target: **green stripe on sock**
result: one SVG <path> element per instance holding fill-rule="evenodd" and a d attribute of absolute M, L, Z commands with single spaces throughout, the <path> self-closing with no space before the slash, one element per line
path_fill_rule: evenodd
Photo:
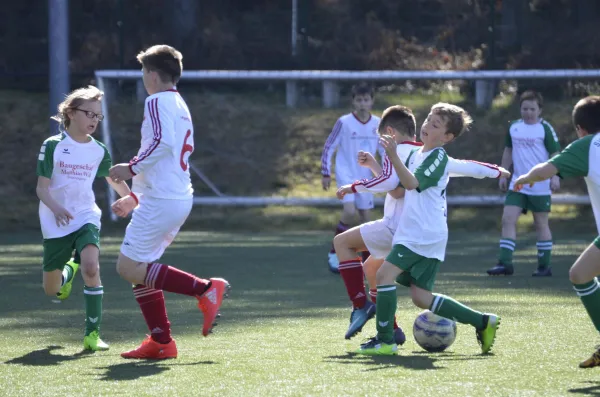
<path fill-rule="evenodd" d="M 512 266 L 513 262 L 513 255 L 516 245 L 515 240 L 505 238 L 501 238 L 499 244 L 499 250 L 498 259 L 501 263 L 505 265 Z"/>
<path fill-rule="evenodd" d="M 61 286 L 62 286 L 73 278 L 74 273 L 74 269 L 68 264 L 65 264 L 65 265 L 62 272 L 62 281 Z"/>
<path fill-rule="evenodd" d="M 598 280 L 595 278 L 588 283 L 580 284 L 573 284 L 574 288 L 582 302 L 586 310 L 596 329 L 600 332 L 600 289 L 598 284 Z"/>
<path fill-rule="evenodd" d="M 397 304 L 396 285 L 379 285 L 377 288 L 376 315 L 376 326 L 378 339 L 386 343 L 393 343 L 394 339 L 393 332 L 394 317 L 396 310 Z"/>
<path fill-rule="evenodd" d="M 84 294 L 86 310 L 86 323 L 85 336 L 89 335 L 93 331 L 99 331 L 102 318 L 102 309 L 103 287 L 90 287 L 84 286 Z"/>
<path fill-rule="evenodd" d="M 484 321 L 483 314 L 470 308 L 447 296 L 439 294 L 433 294 L 434 299 L 430 308 L 430 311 L 440 316 L 465 324 L 473 325 L 477 329 L 481 329 L 485 326 Z"/>
<path fill-rule="evenodd" d="M 537 248 L 538 252 L 537 256 L 538 260 L 538 267 L 546 268 L 550 266 L 551 259 L 552 245 L 552 240 L 548 241 L 537 241 Z"/>

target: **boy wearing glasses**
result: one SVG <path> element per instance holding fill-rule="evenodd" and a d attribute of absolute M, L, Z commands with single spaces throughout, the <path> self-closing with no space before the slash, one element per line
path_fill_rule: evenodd
<path fill-rule="evenodd" d="M 86 311 L 84 349 L 95 351 L 108 349 L 108 345 L 100 339 L 99 333 L 102 316 L 102 302 L 103 290 L 99 273 L 99 236 L 101 211 L 96 204 L 92 185 L 95 177 L 104 177 L 121 197 L 131 194 L 126 182 L 117 183 L 108 178 L 111 159 L 106 147 L 91 136 L 102 119 L 101 109 L 102 91 L 95 87 L 89 86 L 71 92 L 58 107 L 58 114 L 52 118 L 60 123 L 60 133 L 45 140 L 38 155 L 37 168 L 38 179 L 36 193 L 40 200 L 39 213 L 43 240 L 43 287 L 47 295 L 56 297 L 62 301 L 70 296 L 75 273 L 81 265 Z M 74 249 L 76 259 L 70 259 Z"/>

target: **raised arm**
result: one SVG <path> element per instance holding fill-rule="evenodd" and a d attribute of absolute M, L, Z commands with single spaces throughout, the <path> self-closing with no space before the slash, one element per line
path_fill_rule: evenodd
<path fill-rule="evenodd" d="M 378 176 L 382 171 L 381 165 L 377 162 L 371 153 L 362 151 L 359 151 L 358 156 L 358 163 L 362 166 L 370 169 L 374 176 Z"/>
<path fill-rule="evenodd" d="M 510 177 L 510 173 L 505 169 L 494 164 L 490 164 L 486 163 L 469 160 L 461 160 L 448 157 L 448 170 L 451 177 L 470 177 L 479 179 L 486 178 L 491 178 Z"/>
<path fill-rule="evenodd" d="M 397 150 L 397 145 L 393 137 L 385 135 L 380 138 L 380 143 L 384 148 L 389 159 L 403 187 L 408 190 L 412 190 L 418 188 L 419 182 L 415 176 L 408 169 L 398 155 Z"/>
<path fill-rule="evenodd" d="M 381 173 L 377 176 L 373 178 L 360 180 L 355 182 L 350 186 L 353 193 L 360 192 L 385 193 L 393 190 L 397 188 L 400 182 L 399 178 L 395 171 L 389 158 L 386 156 L 384 159 L 384 164 Z"/>

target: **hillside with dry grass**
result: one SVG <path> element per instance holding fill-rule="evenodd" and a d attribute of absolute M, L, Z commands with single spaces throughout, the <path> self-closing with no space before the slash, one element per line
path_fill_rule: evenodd
<path fill-rule="evenodd" d="M 226 195 L 270 195 L 321 196 L 334 194 L 320 190 L 319 168 L 322 146 L 337 117 L 346 112 L 348 108 L 328 109 L 307 105 L 299 109 L 287 109 L 278 95 L 242 95 L 186 92 L 182 90 L 194 117 L 196 149 L 192 159 Z M 38 202 L 35 192 L 35 167 L 39 146 L 48 135 L 47 102 L 46 95 L 15 92 L 0 92 L 0 134 L 2 138 L 2 162 L 5 176 L 0 181 L 0 223 L 7 228 L 36 227 Z M 400 103 L 413 107 L 419 121 L 423 120 L 432 104 L 440 100 L 457 103 L 469 110 L 476 120 L 472 130 L 447 147 L 449 154 L 455 157 L 499 163 L 508 121 L 518 117 L 518 111 L 509 98 L 499 98 L 490 111 L 479 111 L 459 94 L 446 92 L 441 94 L 382 94 L 377 97 L 375 113 L 379 114 L 387 105 Z M 144 107 L 129 95 L 121 95 L 120 101 L 109 103 L 114 146 L 113 161 L 118 162 L 126 161 L 134 155 L 139 144 L 139 129 Z M 549 102 L 544 109 L 545 116 L 554 125 L 563 146 L 575 138 L 569 117 L 574 100 L 559 102 Z M 495 180 L 476 181 L 456 179 L 451 185 L 449 194 L 497 193 Z M 239 224 L 248 227 L 263 215 L 273 213 L 273 209 L 253 209 L 244 211 L 240 217 L 251 217 L 252 221 L 239 219 Z M 236 217 L 230 210 L 217 210 L 213 208 L 194 211 L 208 219 L 223 217 Z M 310 214 L 312 210 L 288 208 L 281 212 L 286 214 L 286 220 L 293 223 L 296 216 L 301 213 Z M 583 181 L 569 181 L 563 184 L 563 191 L 584 191 Z M 97 197 L 102 208 L 106 208 L 105 183 L 97 181 Z M 195 176 L 194 183 L 197 194 L 213 195 Z M 338 211 L 326 210 L 327 215 Z"/>

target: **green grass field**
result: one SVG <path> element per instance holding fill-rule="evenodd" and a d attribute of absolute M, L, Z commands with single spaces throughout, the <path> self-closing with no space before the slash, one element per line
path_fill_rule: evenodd
<path fill-rule="evenodd" d="M 327 271 L 325 257 L 331 235 L 323 232 L 233 233 L 183 231 L 174 245 L 168 249 L 163 261 L 202 276 L 223 276 L 232 283 L 232 297 L 224 302 L 221 322 L 207 339 L 201 336 L 202 317 L 191 298 L 165 294 L 173 332 L 179 347 L 179 359 L 161 362 L 129 361 L 120 358 L 119 353 L 140 343 L 147 330 L 128 284 L 119 279 L 113 266 L 120 243 L 120 233 L 109 234 L 103 239 L 102 276 L 106 292 L 102 336 L 111 346 L 111 351 L 93 354 L 82 353 L 83 307 L 82 280 L 76 280 L 72 297 L 62 304 L 53 304 L 41 289 L 39 232 L 0 236 L 0 396 L 226 395 L 298 395 L 357 396 L 367 395 L 442 396 L 537 396 L 600 395 L 598 370 L 580 370 L 576 364 L 591 354 L 598 339 L 596 332 L 571 288 L 567 274 L 570 264 L 591 239 L 591 234 L 572 234 L 567 229 L 555 233 L 554 278 L 534 279 L 529 276 L 535 265 L 535 237 L 529 233 L 519 245 L 517 273 L 511 278 L 489 278 L 482 273 L 495 262 L 497 233 L 451 232 L 447 258 L 436 286 L 438 292 L 448 294 L 475 308 L 500 314 L 503 320 L 492 355 L 481 356 L 472 328 L 459 324 L 457 340 L 445 354 L 424 353 L 412 338 L 412 322 L 420 310 L 411 305 L 406 291 L 400 290 L 398 317 L 407 334 L 407 341 L 396 358 L 371 358 L 352 355 L 363 338 L 374 335 L 374 321 L 367 324 L 364 332 L 351 341 L 344 340 L 350 309 L 341 279 Z"/>

